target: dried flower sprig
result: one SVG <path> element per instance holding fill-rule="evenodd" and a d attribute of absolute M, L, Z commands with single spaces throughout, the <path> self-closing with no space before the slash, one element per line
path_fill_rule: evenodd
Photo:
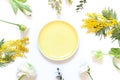
<path fill-rule="evenodd" d="M 61 69 L 57 68 L 57 77 L 56 75 L 57 80 L 64 80 L 64 78 L 62 76 L 61 72 L 59 70 Z"/>
<path fill-rule="evenodd" d="M 4 20 L 0 20 L 2 22 L 3 22 L 17 26 L 19 29 L 19 30 L 24 31 L 28 28 L 26 26 L 22 24 L 18 24 L 10 22 Z"/>
<path fill-rule="evenodd" d="M 71 4 L 73 3 L 73 0 L 67 0 L 68 3 Z"/>
<path fill-rule="evenodd" d="M 60 0 L 48 0 L 48 4 L 52 6 L 51 7 L 57 11 L 57 14 L 61 14 L 61 7 L 62 9 L 61 4 L 62 6 L 62 1 Z"/>
<path fill-rule="evenodd" d="M 76 7 L 76 11 L 78 12 L 83 9 L 85 8 L 83 7 L 86 2 L 87 4 L 87 1 L 85 0 L 80 0 L 78 5 Z"/>
<path fill-rule="evenodd" d="M 95 35 L 100 37 L 101 40 L 102 37 L 106 38 L 104 37 L 110 36 L 113 41 L 117 40 L 119 45 L 120 45 L 120 23 L 117 19 L 117 15 L 115 11 L 114 10 L 109 8 L 108 9 L 104 8 L 106 9 L 103 9 L 101 13 L 89 13 L 87 14 L 88 18 L 87 19 L 83 19 L 84 25 L 83 23 L 82 28 L 86 28 L 88 33 L 95 33 Z"/>
<path fill-rule="evenodd" d="M 48 5 L 50 5 L 55 11 L 56 9 L 57 14 L 61 14 L 62 8 L 62 0 L 48 0 Z M 73 0 L 68 0 L 66 1 L 70 4 L 72 4 Z"/>
<path fill-rule="evenodd" d="M 12 7 L 15 14 L 17 14 L 18 9 L 23 13 L 26 15 L 31 16 L 32 10 L 31 10 L 29 5 L 25 4 L 27 1 L 28 0 L 10 0 L 10 3 Z"/>

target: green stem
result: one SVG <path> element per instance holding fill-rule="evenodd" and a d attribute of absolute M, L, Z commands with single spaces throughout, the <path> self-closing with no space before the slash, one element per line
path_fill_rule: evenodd
<path fill-rule="evenodd" d="M 89 71 L 88 74 L 91 80 L 93 80 L 92 76 L 91 75 Z"/>
<path fill-rule="evenodd" d="M 18 24 L 6 21 L 2 20 L 0 20 L 2 22 L 3 22 L 14 25 L 18 27 L 19 27 L 19 28 L 21 31 L 25 31 L 26 30 L 26 26 L 21 24 Z"/>
<path fill-rule="evenodd" d="M 119 70 L 120 70 L 120 68 L 117 64 L 115 59 L 117 58 L 113 57 L 112 61 L 115 68 Z"/>
<path fill-rule="evenodd" d="M 18 26 L 19 24 L 14 23 L 2 20 L 0 20 L 2 22 L 3 22 L 14 25 Z"/>
<path fill-rule="evenodd" d="M 21 75 L 18 80 L 22 80 L 24 76 L 27 76 L 25 75 Z"/>
<path fill-rule="evenodd" d="M 90 73 L 90 67 L 88 65 L 88 69 L 87 73 L 89 76 L 91 80 L 93 80 L 93 79 Z"/>

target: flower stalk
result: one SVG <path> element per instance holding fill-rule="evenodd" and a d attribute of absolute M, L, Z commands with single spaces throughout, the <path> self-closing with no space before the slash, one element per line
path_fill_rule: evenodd
<path fill-rule="evenodd" d="M 26 26 L 22 24 L 18 24 L 10 22 L 4 20 L 0 20 L 2 22 L 14 25 L 18 27 L 20 31 L 25 31 L 27 27 Z"/>
<path fill-rule="evenodd" d="M 87 74 L 88 74 L 91 80 L 93 80 L 93 79 L 90 72 L 90 67 L 88 66 Z"/>

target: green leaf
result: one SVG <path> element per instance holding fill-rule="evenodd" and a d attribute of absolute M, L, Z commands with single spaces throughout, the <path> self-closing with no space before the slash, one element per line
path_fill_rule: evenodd
<path fill-rule="evenodd" d="M 24 3 L 28 0 L 16 0 L 23 3 Z"/>
<path fill-rule="evenodd" d="M 103 36 L 105 38 L 107 33 L 110 29 L 110 27 L 105 27 L 101 29 L 95 33 L 96 36 L 100 36 L 100 38 L 101 40 Z"/>
<path fill-rule="evenodd" d="M 18 8 L 15 2 L 13 1 L 15 0 L 10 0 L 11 5 L 15 14 L 17 13 L 18 9 Z"/>
<path fill-rule="evenodd" d="M 28 5 L 20 4 L 22 3 L 17 3 L 17 5 L 22 12 L 24 13 L 25 10 L 29 12 L 33 12 L 32 11 Z"/>
<path fill-rule="evenodd" d="M 120 70 L 120 68 L 117 63 L 116 60 L 116 58 L 114 56 L 112 60 L 113 65 L 116 69 Z"/>
<path fill-rule="evenodd" d="M 76 6 L 78 7 L 82 7 L 84 5 L 82 4 L 78 5 Z"/>
<path fill-rule="evenodd" d="M 112 18 L 113 19 L 117 20 L 117 16 L 116 12 L 112 9 L 109 8 L 107 9 L 102 10 L 102 15 L 109 20 L 110 19 Z"/>
<path fill-rule="evenodd" d="M 22 80 L 26 75 L 22 74 L 24 75 L 21 75 L 18 79 L 18 80 Z"/>
<path fill-rule="evenodd" d="M 113 34 L 112 32 L 111 38 L 113 41 L 118 40 L 119 45 L 120 45 L 119 41 L 120 43 L 120 27 L 117 25 L 116 24 L 114 28 L 113 26 Z"/>
<path fill-rule="evenodd" d="M 3 38 L 0 42 L 0 49 L 1 47 L 4 43 L 4 39 Z"/>
<path fill-rule="evenodd" d="M 28 12 L 32 13 L 31 12 L 33 11 L 29 8 L 31 7 L 25 4 L 24 3 L 28 0 L 10 0 L 11 5 L 13 8 L 15 15 L 17 13 L 18 9 L 20 10 L 25 14 L 30 15 L 28 14 L 26 13 Z M 26 12 L 26 11 L 27 11 L 27 12 Z"/>
<path fill-rule="evenodd" d="M 21 9 L 22 8 L 23 8 L 29 12 L 32 12 L 32 10 L 31 10 L 29 5 L 22 5 Z"/>
<path fill-rule="evenodd" d="M 109 52 L 109 54 L 115 57 L 116 58 L 120 58 L 120 48 L 111 48 Z"/>

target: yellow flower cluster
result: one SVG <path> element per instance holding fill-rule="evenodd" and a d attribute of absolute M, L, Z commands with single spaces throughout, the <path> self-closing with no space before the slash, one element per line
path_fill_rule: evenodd
<path fill-rule="evenodd" d="M 13 61 L 14 60 L 18 57 L 24 57 L 25 56 L 24 53 L 27 52 L 28 52 L 28 48 L 26 48 L 26 44 L 30 43 L 27 41 L 30 39 L 26 38 L 22 38 L 24 39 L 12 40 L 8 41 L 2 44 L 0 48 L 0 63 L 11 62 L 11 59 Z"/>
<path fill-rule="evenodd" d="M 106 27 L 113 27 L 116 23 L 117 25 L 117 20 L 113 19 L 107 20 L 109 19 L 107 19 L 103 16 L 101 14 L 91 13 L 92 14 L 89 13 L 87 14 L 88 18 L 83 20 L 84 24 L 83 23 L 82 28 L 86 28 L 88 33 L 94 33 L 101 30 L 102 29 Z"/>

